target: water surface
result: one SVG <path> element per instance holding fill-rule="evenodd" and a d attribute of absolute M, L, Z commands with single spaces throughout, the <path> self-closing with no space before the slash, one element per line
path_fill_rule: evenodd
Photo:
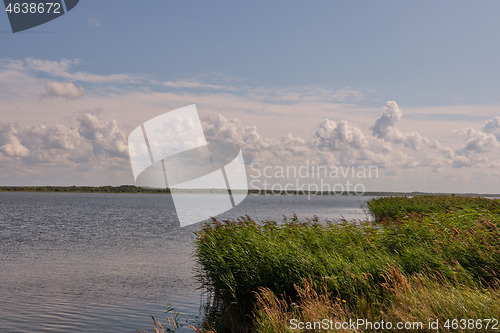
<path fill-rule="evenodd" d="M 0 279 L 0 332 L 52 332 L 56 333 L 79 332 L 133 332 L 137 329 L 149 329 L 151 325 L 150 313 L 164 319 L 167 304 L 171 304 L 182 316 L 184 323 L 194 324 L 200 321 L 201 292 L 195 278 L 196 266 L 193 254 L 194 231 L 199 230 L 202 224 L 179 228 L 171 198 L 167 195 L 155 194 L 51 193 L 0 193 L 0 256 L 1 260 Z M 281 220 L 284 214 L 290 217 L 294 212 L 301 218 L 319 216 L 321 220 L 334 220 L 343 217 L 350 219 L 363 219 L 367 217 L 361 207 L 370 197 L 323 196 L 280 196 L 251 195 L 239 206 L 220 217 L 233 218 L 246 214 L 257 220 Z M 193 332 L 185 326 L 180 332 Z"/>

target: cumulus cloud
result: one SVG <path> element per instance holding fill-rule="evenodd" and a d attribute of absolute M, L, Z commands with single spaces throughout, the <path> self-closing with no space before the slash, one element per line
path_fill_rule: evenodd
<path fill-rule="evenodd" d="M 7 157 L 19 158 L 23 158 L 29 156 L 30 150 L 22 144 L 20 139 L 18 137 L 18 131 L 15 124 L 10 124 L 0 127 L 0 152 L 4 154 Z"/>
<path fill-rule="evenodd" d="M 86 113 L 79 118 L 79 123 L 80 125 L 78 129 L 80 135 L 85 139 L 92 144 L 94 153 L 97 157 L 102 155 L 106 156 L 124 158 L 128 157 L 128 147 L 126 137 L 118 128 L 116 121 L 114 120 L 108 122 L 98 119 L 96 115 L 88 113 Z"/>
<path fill-rule="evenodd" d="M 395 102 L 388 102 L 382 114 L 375 122 L 370 134 L 344 120 L 323 119 L 317 125 L 309 137 L 302 137 L 290 134 L 278 138 L 264 137 L 255 126 L 244 125 L 239 119 L 226 117 L 220 114 L 203 115 L 202 121 L 207 141 L 225 141 L 239 144 L 242 148 L 247 164 L 257 161 L 268 164 L 278 164 L 283 165 L 302 164 L 307 160 L 313 160 L 321 164 L 358 164 L 383 166 L 389 168 L 404 168 L 431 167 L 438 171 L 447 166 L 458 168 L 471 166 L 477 163 L 486 163 L 487 159 L 476 154 L 483 152 L 492 152 L 500 146 L 494 136 L 481 130 L 467 129 L 462 131 L 466 136 L 466 143 L 457 149 L 442 147 L 436 141 L 425 137 L 416 132 L 404 133 L 395 127 L 402 114 Z M 86 113 L 77 118 L 78 126 L 70 127 L 61 125 L 21 127 L 17 124 L 4 125 L 0 131 L 0 153 L 3 160 L 13 158 L 29 163 L 75 163 L 125 161 L 128 156 L 126 136 L 118 127 L 116 121 L 103 121 L 93 113 Z M 493 120 L 484 126 L 488 131 L 497 129 Z M 408 148 L 407 152 L 402 147 Z"/>
<path fill-rule="evenodd" d="M 374 125 L 371 129 L 372 135 L 380 139 L 390 142 L 403 145 L 406 147 L 416 151 L 420 150 L 425 146 L 432 148 L 440 148 L 439 142 L 437 140 L 428 138 L 415 131 L 409 132 L 403 132 L 395 127 L 397 123 L 401 118 L 403 114 L 398 105 L 395 101 L 387 101 L 382 114 L 376 121 Z"/>
<path fill-rule="evenodd" d="M 231 117 L 211 115 L 205 124 L 208 137 L 241 143 L 246 162 L 259 161 L 263 164 L 302 165 L 307 160 L 313 160 L 320 164 L 359 164 L 384 166 L 387 172 L 399 173 L 400 182 L 406 181 L 405 167 L 425 174 L 424 168 L 449 171 L 452 167 L 467 169 L 463 171 L 453 170 L 457 178 L 469 175 L 472 168 L 489 173 L 499 163 L 500 117 L 493 117 L 483 124 L 454 133 L 456 121 L 476 122 L 486 115 L 496 115 L 495 105 L 463 106 L 428 109 L 426 118 L 421 108 L 416 108 L 410 113 L 412 124 L 424 124 L 426 132 L 438 131 L 438 126 L 444 126 L 440 135 L 443 145 L 416 127 L 411 131 L 404 131 L 402 126 L 409 127 L 404 112 L 395 101 L 388 101 L 374 117 L 373 109 L 350 104 L 364 98 L 362 90 L 307 86 L 269 87 L 253 87 L 210 73 L 203 77 L 194 77 L 168 81 L 129 74 L 103 75 L 79 71 L 80 63 L 77 59 L 48 60 L 29 58 L 21 60 L 0 60 L 0 81 L 4 122 L 16 121 L 40 123 L 68 119 L 68 108 L 74 108 L 72 99 L 80 98 L 77 108 L 91 110 L 97 107 L 105 111 L 107 116 L 118 119 L 118 124 L 132 127 L 157 114 L 197 101 L 202 112 L 220 112 Z M 73 127 L 59 125 L 21 126 L 17 123 L 0 126 L 0 162 L 4 168 L 4 179 L 9 179 L 12 170 L 22 163 L 34 166 L 51 163 L 66 166 L 79 165 L 80 168 L 89 170 L 97 165 L 122 166 L 124 170 L 128 168 L 126 141 L 116 122 L 104 122 L 92 113 L 73 119 Z M 39 103 L 39 96 L 52 99 Z M 433 124 L 424 120 L 434 119 Z M 13 112 L 18 107 L 21 112 Z"/>
<path fill-rule="evenodd" d="M 53 81 L 45 83 L 45 91 L 42 95 L 43 98 L 48 97 L 55 97 L 55 98 L 59 97 L 69 99 L 77 99 L 83 97 L 85 94 L 85 90 L 83 87 L 79 87 L 75 86 L 72 82 L 54 82 Z"/>
<path fill-rule="evenodd" d="M 219 141 L 235 143 L 239 144 L 243 150 L 247 164 L 256 161 L 266 160 L 270 162 L 275 161 L 277 157 L 291 147 L 285 147 L 286 143 L 291 144 L 289 137 L 287 142 L 269 138 L 265 138 L 260 134 L 255 126 L 244 126 L 239 119 L 233 118 L 227 118 L 220 114 L 210 114 L 201 118 L 205 134 L 208 141 Z M 296 152 L 298 147 L 294 147 Z"/>
<path fill-rule="evenodd" d="M 484 133 L 493 134 L 500 143 L 500 117 L 496 117 L 487 121 L 482 130 Z"/>
<path fill-rule="evenodd" d="M 317 127 L 314 136 L 314 144 L 320 149 L 326 149 L 332 151 L 349 148 L 356 149 L 361 149 L 367 146 L 367 141 L 364 135 L 360 129 L 351 125 L 345 121 L 336 122 L 328 119 L 323 119 Z"/>
<path fill-rule="evenodd" d="M 437 141 L 415 132 L 403 132 L 396 127 L 402 118 L 402 112 L 396 102 L 388 101 L 379 117 L 373 117 L 372 126 L 358 127 L 350 121 L 339 119 L 321 119 L 314 128 L 309 127 L 310 135 L 294 135 L 289 133 L 279 137 L 269 137 L 262 134 L 257 126 L 250 126 L 235 118 L 227 117 L 221 114 L 202 114 L 202 122 L 207 141 L 226 141 L 239 144 L 242 148 L 246 163 L 259 162 L 263 165 L 300 166 L 311 160 L 318 165 L 374 165 L 383 168 L 385 175 L 396 174 L 400 177 L 411 169 L 415 172 L 424 172 L 425 168 L 439 174 L 452 168 L 466 169 L 481 166 L 492 168 L 498 164 L 499 143 L 495 136 L 500 127 L 498 117 L 490 119 L 479 129 L 467 128 L 454 134 L 463 136 L 462 143 L 449 147 L 441 146 Z M 28 166 L 32 168 L 41 168 L 48 165 L 63 167 L 68 170 L 99 170 L 119 168 L 123 174 L 130 175 L 126 135 L 120 129 L 116 121 L 104 121 L 94 113 L 85 113 L 75 119 L 74 126 L 58 125 L 21 126 L 17 123 L 0 125 L 0 164 L 10 166 Z M 74 98 L 83 93 L 77 85 L 57 82 L 49 83 L 46 87 L 46 94 L 53 97 Z"/>
<path fill-rule="evenodd" d="M 227 118 L 219 114 L 212 114 L 203 118 L 205 132 L 208 140 L 227 140 L 241 145 L 243 149 L 247 163 L 254 161 L 260 161 L 268 164 L 278 164 L 285 165 L 305 163 L 306 160 L 313 160 L 320 164 L 344 164 L 376 165 L 386 167 L 415 168 L 423 166 L 430 166 L 436 169 L 454 163 L 461 166 L 466 165 L 466 161 L 461 157 L 455 162 L 455 151 L 448 147 L 441 147 L 437 141 L 425 137 L 417 132 L 406 133 L 394 128 L 402 114 L 395 102 L 388 102 L 383 113 L 375 122 L 371 133 L 364 133 L 362 129 L 344 120 L 323 119 L 316 126 L 311 136 L 304 138 L 288 134 L 280 138 L 268 138 L 261 135 L 255 126 L 244 126 L 239 119 Z M 431 156 L 428 151 L 414 155 L 425 148 L 436 149 Z M 415 154 L 408 154 L 397 146 L 404 146 Z"/>
<path fill-rule="evenodd" d="M 454 151 L 451 157 L 453 167 L 460 168 L 470 166 L 475 166 L 486 165 L 490 158 L 498 158 L 497 154 L 500 152 L 500 142 L 498 139 L 500 136 L 500 117 L 495 117 L 487 121 L 481 130 L 473 128 L 465 128 L 455 131 L 455 133 L 463 135 L 465 137 L 465 141 L 463 145 Z"/>
<path fill-rule="evenodd" d="M 467 129 L 460 130 L 459 133 L 466 133 L 466 142 L 460 151 L 467 151 L 478 152 L 478 153 L 497 150 L 500 146 L 500 145 L 496 138 L 493 134 L 489 134 L 472 128 L 465 128 Z"/>
<path fill-rule="evenodd" d="M 424 145 L 433 148 L 439 148 L 440 146 L 438 141 L 434 139 L 430 139 L 424 136 L 419 133 L 414 131 L 410 132 L 403 132 L 395 128 L 389 128 L 386 133 L 383 139 L 393 143 L 402 144 L 407 147 L 413 150 L 417 151 L 422 149 Z"/>
<path fill-rule="evenodd" d="M 453 160 L 455 156 L 455 152 L 452 148 L 448 147 L 445 147 L 441 148 L 439 152 L 440 152 L 441 156 L 450 161 L 452 161 Z"/>
<path fill-rule="evenodd" d="M 363 134 L 362 130 L 346 121 L 335 121 L 328 119 L 323 119 L 316 127 L 312 136 L 307 138 L 296 136 L 289 133 L 280 138 L 268 138 L 261 135 L 255 126 L 244 126 L 239 119 L 230 119 L 218 114 L 212 114 L 202 118 L 206 136 L 209 141 L 227 141 L 239 144 L 243 150 L 246 162 L 249 164 L 255 161 L 264 162 L 268 165 L 278 164 L 285 165 L 303 164 L 307 160 L 313 160 L 320 164 L 352 164 L 357 163 L 361 164 L 394 165 L 409 165 L 411 156 L 393 149 L 384 141 L 368 135 Z"/>
<path fill-rule="evenodd" d="M 464 155 L 457 155 L 453 160 L 453 165 L 451 165 L 455 168 L 459 168 L 463 167 L 470 166 L 473 164 L 470 158 Z"/>
<path fill-rule="evenodd" d="M 497 152 L 500 148 L 500 117 L 495 117 L 487 121 L 481 130 L 479 130 L 472 128 L 465 128 L 455 131 L 460 134 L 465 134 L 465 143 L 456 153 L 470 155 L 476 153 Z"/>
<path fill-rule="evenodd" d="M 81 116 L 78 120 L 79 125 L 75 127 L 69 127 L 59 124 L 48 126 L 44 125 L 23 127 L 18 124 L 8 124 L 0 127 L 0 153 L 2 160 L 15 159 L 29 165 L 44 164 L 75 165 L 77 163 L 96 162 L 100 163 L 126 159 L 128 155 L 126 139 L 124 134 L 118 129 L 115 121 L 105 121 L 98 119 L 95 115 L 87 113 Z"/>
<path fill-rule="evenodd" d="M 399 107 L 395 101 L 387 101 L 384 110 L 383 114 L 377 119 L 374 125 L 371 130 L 373 135 L 379 138 L 384 138 L 387 136 L 389 129 L 395 126 L 395 125 L 402 117 L 402 113 L 399 108 Z"/>

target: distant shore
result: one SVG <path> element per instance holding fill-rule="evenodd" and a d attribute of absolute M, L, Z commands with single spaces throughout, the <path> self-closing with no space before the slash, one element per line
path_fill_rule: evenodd
<path fill-rule="evenodd" d="M 170 189 L 160 189 L 143 187 L 139 187 L 132 185 L 122 185 L 120 186 L 0 186 L 0 192 L 52 192 L 75 193 L 139 193 L 162 194 L 171 194 Z M 500 194 L 468 193 L 441 193 L 419 192 L 392 192 L 368 191 L 363 193 L 364 196 L 406 196 L 429 195 L 450 195 L 471 196 L 494 197 L 500 197 Z M 352 192 L 345 192 L 341 194 L 330 192 L 315 192 L 311 193 L 307 191 L 299 190 L 294 191 L 290 190 L 283 192 L 261 189 L 250 189 L 247 194 L 274 195 L 345 195 L 349 196 L 354 195 L 359 195 Z M 215 189 L 200 190 L 196 189 L 186 189 L 184 190 L 176 190 L 176 192 L 193 193 L 218 193 L 220 190 Z"/>

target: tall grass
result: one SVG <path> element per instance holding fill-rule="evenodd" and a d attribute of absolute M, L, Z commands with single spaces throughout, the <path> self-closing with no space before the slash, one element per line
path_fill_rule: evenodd
<path fill-rule="evenodd" d="M 319 323 L 326 318 L 335 322 L 355 322 L 360 318 L 373 322 L 390 322 L 395 326 L 397 322 L 412 323 L 423 323 L 422 329 L 404 330 L 418 332 L 437 332 L 427 327 L 429 320 L 441 322 L 440 331 L 447 331 L 443 327 L 447 320 L 451 318 L 498 318 L 500 311 L 500 289 L 483 289 L 461 285 L 456 286 L 447 282 L 420 274 L 407 278 L 394 266 L 388 266 L 385 277 L 386 281 L 383 285 L 388 291 L 386 305 L 378 304 L 378 307 L 384 307 L 384 312 L 377 314 L 367 310 L 374 305 L 361 301 L 357 307 L 350 306 L 325 288 L 319 288 L 312 281 L 305 279 L 302 287 L 295 286 L 299 300 L 294 303 L 287 302 L 285 298 L 276 296 L 269 288 L 261 288 L 257 294 L 254 327 L 254 331 L 258 333 L 308 332 L 312 330 L 299 329 L 292 329 L 291 321 L 295 320 L 305 323 Z M 344 332 L 372 332 L 362 326 L 354 329 L 340 330 Z M 338 332 L 338 329 L 329 329 L 313 330 L 324 332 Z M 458 328 L 454 332 L 469 332 L 475 330 Z M 495 331 L 482 328 L 482 332 Z M 385 331 L 396 331 L 394 329 Z"/>
<path fill-rule="evenodd" d="M 322 297 L 312 295 L 315 302 L 323 302 L 326 308 L 336 308 L 336 317 L 353 315 L 369 318 L 412 316 L 412 306 L 447 306 L 466 304 L 468 309 L 474 309 L 472 305 L 481 300 L 492 303 L 483 289 L 492 290 L 493 300 L 498 300 L 498 280 L 500 276 L 500 201 L 477 198 L 442 196 L 409 198 L 401 197 L 383 198 L 370 201 L 368 207 L 376 219 L 376 223 L 367 223 L 357 226 L 347 223 L 336 224 L 302 223 L 295 218 L 282 224 L 271 222 L 259 224 L 247 216 L 234 221 L 215 221 L 205 225 L 198 235 L 196 242 L 197 257 L 200 265 L 199 280 L 213 295 L 214 312 L 220 316 L 211 317 L 210 323 L 220 331 L 244 332 L 264 321 L 266 300 L 271 301 L 273 294 L 278 300 L 272 301 L 285 317 L 290 311 L 290 306 L 304 301 L 304 290 L 314 290 L 319 295 L 329 295 Z M 402 298 L 402 286 L 388 287 L 388 267 L 399 274 L 413 292 L 407 300 Z M 448 290 L 461 297 L 454 299 L 445 296 Z M 253 313 L 257 303 L 261 306 L 255 318 Z M 485 311 L 473 310 L 471 314 L 480 315 Z M 423 311 L 415 316 L 425 316 Z"/>
<path fill-rule="evenodd" d="M 492 213 L 498 216 L 500 213 L 500 199 L 491 200 L 480 197 L 450 196 L 435 196 L 423 195 L 425 196 L 404 197 L 406 196 L 392 197 L 387 197 L 368 201 L 367 205 L 370 211 L 378 222 L 384 221 L 401 219 L 410 214 L 429 215 L 440 212 L 452 212 L 463 211 L 464 213 L 475 211 L 475 212 Z"/>

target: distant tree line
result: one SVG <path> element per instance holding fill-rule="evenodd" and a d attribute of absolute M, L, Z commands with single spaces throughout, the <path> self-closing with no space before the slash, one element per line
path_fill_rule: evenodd
<path fill-rule="evenodd" d="M 101 186 L 97 187 L 89 186 L 1 186 L 0 189 L 1 192 L 67 192 L 90 193 L 170 193 L 170 189 L 160 189 L 139 187 L 132 185 L 123 185 L 119 186 Z"/>
<path fill-rule="evenodd" d="M 157 193 L 170 194 L 170 189 L 163 189 L 143 187 L 138 187 L 134 185 L 122 185 L 120 186 L 101 186 L 97 187 L 89 186 L 0 186 L 0 192 L 58 192 L 95 193 Z M 248 194 L 273 195 L 325 195 L 339 195 L 333 192 L 320 192 L 308 193 L 307 191 L 299 190 L 294 191 L 290 190 L 282 192 L 262 189 L 249 189 Z M 365 192 L 364 196 L 407 196 L 430 195 L 454 195 L 456 194 L 442 193 L 410 192 Z M 187 193 L 218 193 L 222 190 L 214 189 L 184 189 L 180 191 Z M 458 193 L 456 195 L 469 196 L 500 197 L 500 194 L 492 194 Z M 341 195 L 357 195 L 353 192 L 345 192 Z M 237 190 L 232 192 L 239 192 Z"/>

